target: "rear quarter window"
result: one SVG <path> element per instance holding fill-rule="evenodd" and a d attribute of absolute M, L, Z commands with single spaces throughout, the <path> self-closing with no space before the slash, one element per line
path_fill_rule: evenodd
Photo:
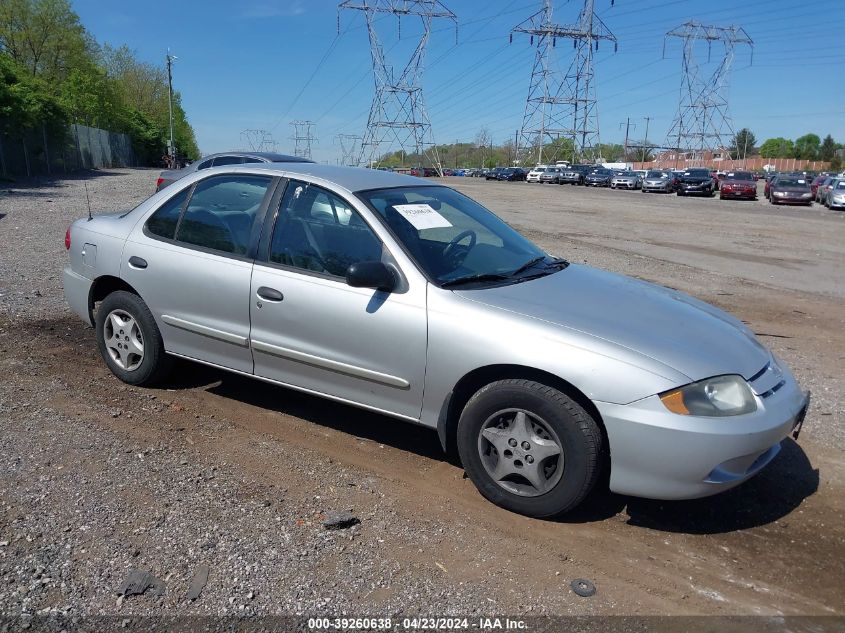
<path fill-rule="evenodd" d="M 182 209 L 190 187 L 184 189 L 168 200 L 154 212 L 147 221 L 146 228 L 151 234 L 169 239 L 173 239 Z"/>

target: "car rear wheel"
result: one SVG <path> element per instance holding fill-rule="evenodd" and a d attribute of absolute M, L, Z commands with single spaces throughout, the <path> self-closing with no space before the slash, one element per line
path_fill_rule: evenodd
<path fill-rule="evenodd" d="M 530 380 L 509 379 L 495 382 L 484 387 L 471 398 L 462 412 L 457 431 L 457 446 L 462 463 L 468 475 L 484 497 L 503 508 L 532 517 L 549 517 L 562 514 L 576 507 L 592 489 L 600 473 L 601 433 L 595 420 L 577 403 L 559 390 Z"/>
<path fill-rule="evenodd" d="M 153 384 L 165 378 L 171 367 L 172 360 L 165 352 L 162 338 L 151 312 L 143 300 L 136 295 L 125 291 L 117 291 L 108 295 L 99 306 L 96 317 L 96 335 L 99 351 L 112 373 L 122 381 L 133 385 L 144 386 Z"/>

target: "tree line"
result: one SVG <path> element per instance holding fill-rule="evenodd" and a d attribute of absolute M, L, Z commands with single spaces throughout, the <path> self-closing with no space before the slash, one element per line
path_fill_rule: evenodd
<path fill-rule="evenodd" d="M 843 144 L 836 142 L 830 134 L 821 139 L 818 134 L 810 133 L 806 134 L 794 140 L 778 137 L 766 139 L 758 148 L 756 144 L 756 138 L 750 130 L 744 128 L 736 134 L 732 157 L 737 158 L 758 155 L 764 158 L 780 158 L 830 162 L 832 169 L 837 170 L 842 168 L 843 162 L 837 151 L 843 149 Z"/>
<path fill-rule="evenodd" d="M 1 0 L 0 5 L 0 133 L 13 138 L 43 129 L 53 136 L 66 133 L 68 124 L 76 123 L 128 134 L 138 159 L 147 164 L 156 164 L 166 150 L 169 135 L 168 86 L 166 69 L 140 61 L 128 47 L 99 44 L 85 28 L 67 0 Z M 193 160 L 199 156 L 195 135 L 182 106 L 180 93 L 173 91 L 173 125 L 174 143 L 179 154 Z"/>

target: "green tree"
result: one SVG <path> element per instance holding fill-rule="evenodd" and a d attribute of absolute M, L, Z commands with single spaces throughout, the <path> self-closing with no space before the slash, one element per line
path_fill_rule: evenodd
<path fill-rule="evenodd" d="M 819 159 L 825 161 L 831 161 L 837 148 L 833 138 L 829 133 L 822 142 L 819 152 Z"/>
<path fill-rule="evenodd" d="M 754 152 L 756 142 L 756 136 L 747 128 L 742 128 L 734 137 L 730 154 L 732 159 L 743 159 Z"/>
<path fill-rule="evenodd" d="M 819 154 L 821 141 L 818 135 L 810 133 L 796 139 L 794 145 L 794 157 L 798 159 L 812 160 L 816 160 Z"/>
<path fill-rule="evenodd" d="M 46 83 L 32 76 L 19 66 L 7 55 L 0 53 L 0 133 L 16 135 L 44 124 L 52 133 L 65 128 L 67 120 L 65 112 L 58 101 L 52 94 Z"/>
<path fill-rule="evenodd" d="M 72 68 L 92 60 L 97 45 L 81 25 L 68 0 L 1 0 L 0 5 L 0 49 L 10 56 L 15 62 L 31 74 L 53 82 L 65 80 Z"/>
<path fill-rule="evenodd" d="M 794 146 L 793 141 L 780 137 L 768 139 L 759 147 L 759 154 L 765 158 L 786 158 L 793 157 L 794 153 Z"/>

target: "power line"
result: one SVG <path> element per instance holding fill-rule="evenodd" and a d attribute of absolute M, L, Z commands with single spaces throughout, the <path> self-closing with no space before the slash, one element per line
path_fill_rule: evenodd
<path fill-rule="evenodd" d="M 317 140 L 313 132 L 314 123 L 311 121 L 293 121 L 289 124 L 294 127 L 294 134 L 291 138 L 295 143 L 294 155 L 312 160 L 312 142 Z"/>

